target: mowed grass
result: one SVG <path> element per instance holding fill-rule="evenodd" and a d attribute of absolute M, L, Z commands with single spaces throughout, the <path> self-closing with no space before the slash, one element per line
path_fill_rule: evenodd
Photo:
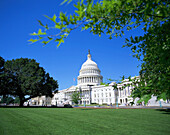
<path fill-rule="evenodd" d="M 0 108 L 0 135 L 170 135 L 170 117 L 169 112 L 151 109 L 86 109 L 64 108 Z"/>

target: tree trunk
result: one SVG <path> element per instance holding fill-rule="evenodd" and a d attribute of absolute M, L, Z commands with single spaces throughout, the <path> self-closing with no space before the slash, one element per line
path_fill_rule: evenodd
<path fill-rule="evenodd" d="M 18 97 L 20 98 L 20 105 L 18 106 L 23 107 L 24 101 L 22 97 Z"/>

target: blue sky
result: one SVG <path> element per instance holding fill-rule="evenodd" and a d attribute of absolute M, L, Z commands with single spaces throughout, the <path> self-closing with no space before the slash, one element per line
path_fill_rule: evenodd
<path fill-rule="evenodd" d="M 140 28 L 129 32 L 125 32 L 125 36 L 121 38 L 114 38 L 110 41 L 107 36 L 103 35 L 100 37 L 94 35 L 88 31 L 82 31 L 78 29 L 72 32 L 65 41 L 59 48 L 56 47 L 56 43 L 52 42 L 44 47 L 41 43 L 29 44 L 27 40 L 31 39 L 30 33 L 37 32 L 40 27 L 37 20 L 41 20 L 43 22 L 50 22 L 42 15 L 47 15 L 51 17 L 55 14 L 58 15 L 60 11 L 67 12 L 68 14 L 74 11 L 72 4 L 60 6 L 61 0 L 0 0 L 0 19 L 1 17 L 0 26 L 0 54 L 5 60 L 9 60 L 19 58 L 30 58 L 35 59 L 41 66 L 45 68 L 46 72 L 49 72 L 52 77 L 58 81 L 60 90 L 71 86 L 77 84 L 73 80 L 73 78 L 77 78 L 81 66 L 86 60 L 89 48 L 91 51 L 92 59 L 97 63 L 105 82 L 107 81 L 107 78 L 120 79 L 120 76 L 133 76 L 138 75 L 140 68 L 136 67 L 140 64 L 136 59 L 132 57 L 132 53 L 130 48 L 122 48 L 122 45 L 124 45 L 125 37 L 130 37 L 131 35 L 140 34 L 142 33 Z"/>

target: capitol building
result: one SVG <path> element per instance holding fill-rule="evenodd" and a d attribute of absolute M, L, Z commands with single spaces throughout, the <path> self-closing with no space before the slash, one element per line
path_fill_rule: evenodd
<path fill-rule="evenodd" d="M 81 100 L 80 99 L 79 104 L 89 104 L 93 103 L 102 104 L 107 104 L 109 105 L 114 104 L 117 102 L 116 101 L 120 104 L 127 104 L 133 101 L 134 100 L 130 97 L 133 86 L 131 85 L 123 89 L 122 85 L 123 86 L 127 86 L 125 85 L 132 83 L 127 80 L 127 79 L 122 82 L 124 83 L 120 84 L 116 84 L 118 85 L 118 90 L 113 88 L 113 86 L 117 83 L 113 82 L 106 86 L 107 85 L 101 85 L 101 84 L 103 81 L 103 77 L 101 74 L 101 72 L 98 66 L 92 59 L 92 57 L 89 50 L 87 57 L 87 60 L 83 63 L 79 72 L 79 76 L 77 78 L 77 84 L 76 86 L 72 86 L 69 88 L 61 90 L 59 90 L 57 94 L 55 94 L 51 101 L 51 104 L 54 105 L 59 104 L 57 105 L 64 104 L 74 104 L 72 101 L 71 96 L 75 91 L 80 92 L 80 96 Z"/>
<path fill-rule="evenodd" d="M 79 72 L 79 76 L 77 78 L 77 84 L 76 86 L 72 86 L 66 89 L 60 90 L 59 89 L 58 93 L 54 94 L 53 98 L 43 96 L 34 98 L 31 99 L 31 104 L 34 105 L 42 105 L 40 106 L 47 105 L 60 105 L 69 104 L 73 105 L 74 104 L 72 100 L 71 95 L 75 92 L 80 92 L 80 99 L 79 104 L 90 104 L 94 103 L 102 105 L 103 104 L 112 105 L 117 103 L 120 105 L 126 105 L 131 103 L 129 102 L 134 102 L 134 105 L 137 105 L 137 100 L 140 100 L 137 97 L 134 101 L 133 100 L 134 99 L 130 96 L 132 91 L 132 90 L 136 84 L 134 84 L 128 79 L 123 80 L 121 83 L 116 84 L 116 82 L 111 82 L 110 84 L 106 85 L 102 85 L 103 79 L 103 75 L 102 77 L 101 72 L 98 66 L 92 59 L 92 57 L 89 50 L 87 57 L 87 60 L 83 63 Z M 159 101 L 157 101 L 157 97 L 156 96 L 152 96 L 148 103 L 149 106 L 159 106 Z M 136 76 L 131 78 L 131 80 L 139 81 L 139 76 Z M 162 99 L 162 104 L 166 104 Z M 117 85 L 117 89 L 114 88 L 115 85 Z"/>

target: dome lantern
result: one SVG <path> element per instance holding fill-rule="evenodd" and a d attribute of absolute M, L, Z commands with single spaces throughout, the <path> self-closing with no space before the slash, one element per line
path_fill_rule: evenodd
<path fill-rule="evenodd" d="M 91 60 L 90 48 L 88 51 L 87 59 L 90 59 Z"/>

